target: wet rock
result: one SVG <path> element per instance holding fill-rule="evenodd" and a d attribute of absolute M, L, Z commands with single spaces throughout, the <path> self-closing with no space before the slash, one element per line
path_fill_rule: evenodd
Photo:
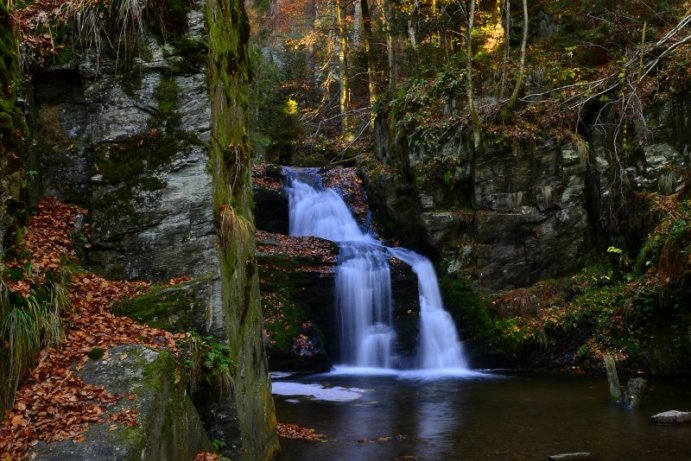
<path fill-rule="evenodd" d="M 591 457 L 591 453 L 587 452 L 575 452 L 573 453 L 568 453 L 552 455 L 548 456 L 548 461 L 566 461 L 582 459 L 588 459 Z"/>
<path fill-rule="evenodd" d="M 420 218 L 427 235 L 428 241 L 434 246 L 441 249 L 448 242 L 456 240 L 469 231 L 473 220 L 473 213 L 466 210 L 442 210 L 438 211 L 421 213 Z"/>
<path fill-rule="evenodd" d="M 655 424 L 662 425 L 674 425 L 691 424 L 691 412 L 683 412 L 675 410 L 671 410 L 665 412 L 659 413 L 651 417 L 651 422 Z"/>
<path fill-rule="evenodd" d="M 606 369 L 609 386 L 610 398 L 613 402 L 620 403 L 622 400 L 620 383 L 618 375 L 614 358 L 610 355 L 605 355 L 603 358 L 604 364 Z"/>
<path fill-rule="evenodd" d="M 30 455 L 41 461 L 77 461 L 110 460 L 174 461 L 193 458 L 199 451 L 209 449 L 210 445 L 199 417 L 186 391 L 186 382 L 180 379 L 177 360 L 171 353 L 137 345 L 125 345 L 110 349 L 108 360 L 90 360 L 78 374 L 87 384 L 102 386 L 112 393 L 124 396 L 130 394 L 136 396 L 135 400 L 122 399 L 116 407 L 104 415 L 105 419 L 111 414 L 130 408 L 137 408 L 139 426 L 127 427 L 116 424 L 117 430 L 111 430 L 111 424 L 91 424 L 85 436 L 85 443 L 76 443 L 71 440 L 51 443 L 40 442 Z"/>
<path fill-rule="evenodd" d="M 289 206 L 287 198 L 280 192 L 275 191 L 262 187 L 254 186 L 254 192 L 255 214 L 255 221 L 257 229 L 273 233 L 288 234 L 289 230 Z"/>
<path fill-rule="evenodd" d="M 293 237 L 259 231 L 257 235 L 257 252 L 266 338 L 266 345 L 270 370 L 327 371 L 330 367 L 329 357 L 333 346 L 331 339 L 336 329 L 336 321 L 333 311 L 336 256 L 338 252 L 336 245 L 325 240 L 313 238 Z"/>
<path fill-rule="evenodd" d="M 624 404 L 626 408 L 631 409 L 637 408 L 640 404 L 646 385 L 646 380 L 642 378 L 633 378 L 628 381 L 624 397 Z"/>

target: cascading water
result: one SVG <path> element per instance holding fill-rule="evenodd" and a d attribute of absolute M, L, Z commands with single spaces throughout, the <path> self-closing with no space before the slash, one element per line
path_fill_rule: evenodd
<path fill-rule="evenodd" d="M 392 327 L 392 310 L 391 277 L 388 254 L 410 265 L 418 276 L 421 320 L 419 358 L 419 366 L 424 369 L 466 369 L 466 363 L 456 329 L 449 314 L 444 310 L 435 272 L 429 260 L 407 249 L 385 247 L 373 236 L 362 231 L 342 198 L 335 190 L 322 187 L 320 178 L 315 170 L 286 170 L 289 183 L 286 188 L 289 198 L 290 235 L 319 237 L 333 241 L 339 245 L 340 251 L 336 275 L 336 303 L 340 318 L 342 361 L 349 366 L 391 369 L 395 361 L 394 355 L 396 334 Z"/>
<path fill-rule="evenodd" d="M 449 313 L 444 310 L 437 278 L 431 262 L 426 258 L 412 251 L 401 248 L 387 248 L 390 254 L 410 265 L 418 277 L 420 308 L 420 364 L 423 369 L 466 369 L 467 365 L 455 326 Z"/>

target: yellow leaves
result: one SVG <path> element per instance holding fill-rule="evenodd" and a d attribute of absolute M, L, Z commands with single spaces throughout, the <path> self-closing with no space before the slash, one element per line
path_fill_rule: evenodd
<path fill-rule="evenodd" d="M 284 112 L 288 115 L 297 115 L 298 113 L 298 105 L 297 101 L 293 100 L 292 98 L 288 98 L 288 99 L 285 104 L 284 108 Z"/>

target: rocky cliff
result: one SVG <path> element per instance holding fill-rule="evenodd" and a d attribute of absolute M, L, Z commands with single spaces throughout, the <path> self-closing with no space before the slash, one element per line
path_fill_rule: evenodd
<path fill-rule="evenodd" d="M 661 189 L 662 193 L 672 193 L 690 160 L 691 105 L 687 94 L 647 111 L 648 130 L 645 142 L 624 156 L 614 146 L 612 132 L 593 126 L 583 127 L 583 135 L 573 140 L 541 134 L 532 140 L 513 140 L 488 134 L 481 147 L 476 150 L 460 132 L 443 137 L 434 147 L 421 147 L 407 134 L 396 129 L 396 120 L 386 114 L 380 114 L 376 131 L 376 156 L 366 157 L 361 161 L 364 178 L 381 221 L 404 231 L 404 238 L 416 245 L 436 252 L 443 272 L 451 276 L 470 279 L 487 292 L 525 286 L 547 278 L 563 276 L 581 268 L 590 251 L 601 251 L 608 245 L 625 246 L 637 237 L 639 242 L 648 230 L 636 226 L 635 195 L 637 191 Z"/>
<path fill-rule="evenodd" d="M 224 0 L 192 3 L 166 2 L 134 15 L 136 28 L 125 20 L 112 29 L 108 12 L 103 12 L 96 37 L 82 35 L 84 26 L 74 35 L 59 33 L 61 54 L 38 68 L 33 75 L 29 101 L 33 136 L 31 152 L 41 193 L 83 206 L 89 214 L 77 232 L 83 265 L 111 279 L 164 281 L 177 277 L 190 278 L 190 282 L 130 303 L 130 315 L 173 329 L 193 331 L 228 345 L 230 392 L 220 393 L 204 386 L 194 397 L 210 439 L 224 440 L 224 452 L 236 459 L 257 460 L 273 458 L 278 448 L 267 366 L 261 338 L 261 318 L 255 253 L 246 115 L 249 68 L 247 52 L 248 24 L 242 3 Z M 121 35 L 106 44 L 98 33 L 119 29 Z M 74 21 L 82 20 L 94 11 L 86 11 Z"/>

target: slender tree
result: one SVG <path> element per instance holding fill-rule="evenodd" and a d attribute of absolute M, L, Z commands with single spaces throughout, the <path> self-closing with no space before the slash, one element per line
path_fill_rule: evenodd
<path fill-rule="evenodd" d="M 519 95 L 523 81 L 525 71 L 526 55 L 529 21 L 527 0 L 522 0 L 523 12 L 523 33 L 521 45 L 519 71 L 515 86 L 506 107 L 506 113 L 511 113 Z"/>
<path fill-rule="evenodd" d="M 472 45 L 472 31 L 474 26 L 475 8 L 475 0 L 469 0 L 468 16 L 466 36 L 466 51 L 467 55 L 466 68 L 466 88 L 468 103 L 468 107 L 471 123 L 474 147 L 477 149 L 481 141 L 481 123 L 475 105 L 473 82 L 472 62 L 473 58 Z"/>
<path fill-rule="evenodd" d="M 394 90 L 396 85 L 397 75 L 397 66 L 395 58 L 393 33 L 392 29 L 393 19 L 393 9 L 391 4 L 391 0 L 383 0 L 383 8 L 384 10 L 382 20 L 386 37 L 387 58 L 388 64 L 388 85 L 390 90 Z"/>
<path fill-rule="evenodd" d="M 340 43 L 339 52 L 340 72 L 340 91 L 339 104 L 342 121 L 342 131 L 343 135 L 346 140 L 352 140 L 353 136 L 351 119 L 349 111 L 350 107 L 349 61 L 348 36 L 344 17 L 345 13 L 345 9 L 340 0 L 335 0 L 337 25 L 339 33 Z"/>
<path fill-rule="evenodd" d="M 502 11 L 504 15 L 505 22 L 504 29 L 504 54 L 502 63 L 501 74 L 500 99 L 503 100 L 505 95 L 506 85 L 506 76 L 509 57 L 510 45 L 510 0 L 503 0 Z M 502 0 L 497 0 L 501 2 Z"/>
<path fill-rule="evenodd" d="M 375 110 L 375 106 L 378 99 L 377 88 L 375 65 L 375 61 L 373 53 L 373 35 L 372 30 L 371 17 L 368 0 L 360 0 L 363 23 L 364 45 L 365 48 L 367 67 L 369 100 L 371 112 L 370 119 L 371 122 L 370 129 L 373 129 L 374 125 L 373 123 L 376 116 Z"/>

